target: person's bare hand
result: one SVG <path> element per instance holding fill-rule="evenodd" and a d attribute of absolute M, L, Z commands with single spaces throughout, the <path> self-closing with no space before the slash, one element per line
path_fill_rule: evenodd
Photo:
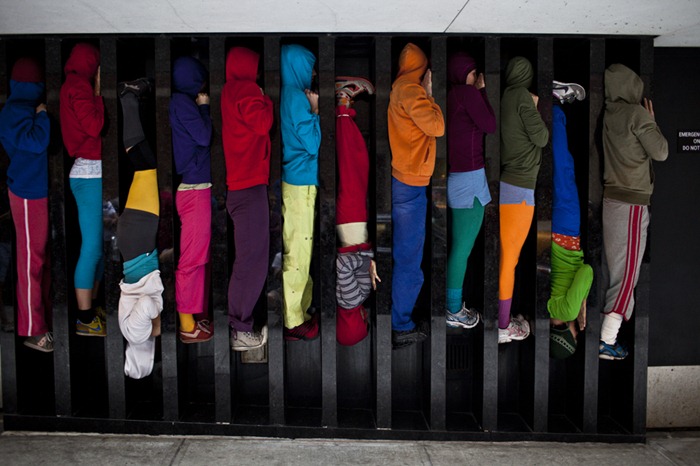
<path fill-rule="evenodd" d="M 101 94 L 101 66 L 98 66 L 97 71 L 95 76 L 94 95 L 96 96 L 100 96 Z"/>
<path fill-rule="evenodd" d="M 45 112 L 47 111 L 47 107 L 45 103 L 40 103 L 36 108 L 36 113 Z"/>
<path fill-rule="evenodd" d="M 479 89 L 485 88 L 485 79 L 483 73 L 480 73 L 477 78 L 475 85 L 476 88 Z"/>
<path fill-rule="evenodd" d="M 421 80 L 421 85 L 425 90 L 428 96 L 432 96 L 432 73 L 431 69 L 427 69 L 424 76 L 422 82 Z"/>
<path fill-rule="evenodd" d="M 539 98 L 536 94 L 532 94 L 531 92 L 531 96 L 536 107 L 537 107 L 539 99 Z"/>
<path fill-rule="evenodd" d="M 581 306 L 579 313 L 577 317 L 578 326 L 581 331 L 585 330 L 586 324 L 586 319 L 587 299 L 584 299 Z"/>
<path fill-rule="evenodd" d="M 305 94 L 310 104 L 312 113 L 318 114 L 319 113 L 319 109 L 318 105 L 319 97 L 318 93 L 312 91 L 308 89 L 305 89 Z"/>
<path fill-rule="evenodd" d="M 375 291 L 377 288 L 377 282 L 381 283 L 381 280 L 377 273 L 377 268 L 375 260 L 371 260 L 370 265 L 370 275 L 372 286 L 372 287 Z"/>
<path fill-rule="evenodd" d="M 208 94 L 204 93 L 198 93 L 196 100 L 196 104 L 199 105 L 208 105 L 210 102 L 210 98 Z"/>
<path fill-rule="evenodd" d="M 654 115 L 653 105 L 651 99 L 645 98 L 644 99 L 644 105 L 645 109 L 649 112 L 653 119 L 654 118 L 655 120 L 655 113 Z"/>

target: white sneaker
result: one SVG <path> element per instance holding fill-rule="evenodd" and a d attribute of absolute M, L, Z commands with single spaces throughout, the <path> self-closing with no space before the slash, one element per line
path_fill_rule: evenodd
<path fill-rule="evenodd" d="M 500 344 L 523 340 L 529 336 L 530 332 L 528 322 L 521 316 L 517 316 L 523 319 L 522 321 L 517 318 L 511 318 L 509 325 L 506 329 L 498 329 L 499 336 L 498 343 Z"/>
<path fill-rule="evenodd" d="M 234 351 L 241 352 L 261 348 L 267 343 L 268 335 L 268 329 L 265 324 L 260 331 L 244 332 L 236 332 L 232 327 L 231 330 L 230 341 L 231 349 Z"/>

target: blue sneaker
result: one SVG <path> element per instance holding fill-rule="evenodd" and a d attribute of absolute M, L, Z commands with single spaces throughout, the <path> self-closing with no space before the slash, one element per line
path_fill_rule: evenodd
<path fill-rule="evenodd" d="M 452 313 L 448 310 L 446 313 L 446 323 L 448 327 L 455 328 L 460 328 L 470 329 L 476 326 L 479 321 L 479 315 L 477 311 L 469 308 L 463 303 L 461 309 L 456 313 Z"/>
<path fill-rule="evenodd" d="M 599 359 L 612 360 L 620 360 L 625 359 L 628 355 L 628 350 L 617 341 L 612 345 L 610 345 L 601 340 L 599 343 Z"/>

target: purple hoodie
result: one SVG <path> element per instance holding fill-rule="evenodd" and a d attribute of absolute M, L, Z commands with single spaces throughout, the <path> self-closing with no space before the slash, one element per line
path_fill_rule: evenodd
<path fill-rule="evenodd" d="M 487 98 L 485 88 L 478 90 L 475 86 L 466 84 L 467 75 L 476 67 L 475 60 L 465 52 L 458 52 L 451 57 L 448 66 L 448 77 L 451 84 L 447 98 L 447 124 L 449 173 L 464 172 L 477 170 L 484 167 L 483 142 L 485 133 L 493 133 L 496 128 L 496 121 L 494 112 Z"/>

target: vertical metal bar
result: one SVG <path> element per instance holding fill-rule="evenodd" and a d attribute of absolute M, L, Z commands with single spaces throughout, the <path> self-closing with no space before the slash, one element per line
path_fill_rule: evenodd
<path fill-rule="evenodd" d="M 66 255 L 65 212 L 64 206 L 65 192 L 65 180 L 62 144 L 51 144 L 50 149 L 54 149 L 49 155 L 49 207 L 51 240 L 52 298 L 53 326 L 54 335 L 58 337 L 54 341 L 54 382 L 56 414 L 60 416 L 68 416 L 72 414 L 71 384 L 69 336 L 71 329 L 69 321 L 67 300 L 68 294 Z M 47 106 L 54 115 L 58 114 L 61 82 L 61 40 L 53 38 L 45 40 L 45 58 Z M 60 136 L 60 129 L 56 126 L 52 131 L 52 138 Z"/>
<path fill-rule="evenodd" d="M 219 423 L 227 423 L 231 421 L 232 411 L 231 370 L 231 352 L 230 348 L 227 300 L 228 279 L 229 271 L 226 256 L 218 257 L 212 255 L 211 268 L 211 284 L 213 292 L 214 353 L 215 420 Z M 220 101 L 225 75 L 225 37 L 215 36 L 209 39 L 210 107 L 212 122 L 215 131 L 222 128 L 222 121 Z M 214 137 L 211 146 L 211 156 L 213 188 L 212 193 L 216 199 L 226 197 L 226 172 L 221 137 Z M 212 228 L 211 249 L 215 251 L 227 251 L 227 232 Z"/>
<path fill-rule="evenodd" d="M 585 341 L 584 352 L 584 378 L 583 423 L 582 428 L 584 433 L 596 433 L 598 424 L 598 400 L 599 370 L 598 347 L 600 335 L 600 317 L 604 296 L 602 276 L 602 204 L 603 186 L 601 166 L 602 155 L 599 151 L 596 136 L 603 110 L 604 96 L 605 39 L 590 39 L 590 82 L 588 91 L 589 113 L 589 157 L 588 176 L 587 247 L 586 256 L 593 269 L 595 279 L 587 300 L 587 325 L 584 334 Z"/>
<path fill-rule="evenodd" d="M 376 393 L 376 427 L 381 428 L 391 428 L 392 420 L 392 362 L 391 329 L 392 234 L 391 215 L 391 156 L 388 138 L 387 111 L 391 86 L 391 37 L 381 36 L 376 38 L 375 63 L 376 94 L 375 101 L 375 126 L 374 131 L 376 154 L 376 250 L 377 271 L 382 280 L 381 289 L 376 295 L 376 328 L 373 336 L 374 352 L 376 359 L 375 371 Z"/>
<path fill-rule="evenodd" d="M 268 307 L 268 351 L 269 359 L 268 368 L 269 390 L 269 415 L 270 423 L 276 425 L 285 425 L 285 350 L 283 336 L 283 321 L 281 299 L 274 301 L 274 306 Z M 275 110 L 275 123 L 271 137 L 272 148 L 271 152 L 270 187 L 281 179 L 281 143 L 279 125 L 280 73 L 280 36 L 266 36 L 264 40 L 264 58 L 265 92 L 272 99 Z M 271 238 L 271 251 L 282 251 L 281 235 Z M 271 274 L 268 278 L 268 292 L 278 293 L 274 286 L 280 282 Z M 275 205 L 275 214 L 281 217 L 281 197 Z"/>
<path fill-rule="evenodd" d="M 320 245 L 321 305 L 321 340 L 322 390 L 322 425 L 326 427 L 337 427 L 338 417 L 337 390 L 336 323 L 335 270 L 336 246 L 335 217 L 336 166 L 335 141 L 335 39 L 332 35 L 319 38 L 319 70 L 321 130 L 322 138 L 319 157 L 319 167 L 320 187 L 319 191 Z"/>
<path fill-rule="evenodd" d="M 485 148 L 486 172 L 490 190 L 493 201 L 485 207 L 484 230 L 484 257 L 484 307 L 483 322 L 484 326 L 483 347 L 483 375 L 481 411 L 481 425 L 485 432 L 494 431 L 497 427 L 498 389 L 498 317 L 499 243 L 499 211 L 498 207 L 500 170 L 500 125 L 497 125 L 496 133 L 486 136 Z M 500 119 L 500 38 L 490 36 L 485 39 L 485 77 L 488 98 L 496 114 L 496 121 Z"/>
<path fill-rule="evenodd" d="M 171 92 L 171 63 L 170 39 L 166 37 L 157 37 L 155 41 L 156 123 L 157 133 L 156 144 L 157 150 L 158 176 L 159 192 L 173 193 L 173 177 L 172 142 L 169 118 L 169 99 Z M 179 404 L 177 368 L 177 331 L 178 327 L 174 301 L 171 294 L 165 293 L 164 298 L 161 325 L 162 334 L 161 340 L 162 378 L 163 404 L 163 419 L 169 421 L 176 421 L 179 417 Z M 174 273 L 174 260 L 172 255 L 168 255 L 161 262 L 161 272 L 164 282 L 174 283 L 173 277 L 168 275 Z M 160 223 L 165 225 L 172 232 L 174 228 L 173 209 L 169 209 L 169 213 L 160 217 Z"/>
<path fill-rule="evenodd" d="M 446 404 L 446 335 L 445 312 L 447 241 L 447 219 L 446 196 L 447 156 L 446 137 L 439 137 L 437 141 L 436 163 L 431 183 L 432 240 L 431 245 L 431 326 L 430 349 L 430 426 L 432 430 L 445 430 Z M 447 56 L 447 38 L 443 36 L 431 39 L 431 67 L 433 75 L 433 97 L 445 115 L 446 111 Z M 441 212 L 438 217 L 435 212 Z"/>
<path fill-rule="evenodd" d="M 546 432 L 548 423 L 549 381 L 549 314 L 546 306 L 550 295 L 550 263 L 552 203 L 552 146 L 550 142 L 542 151 L 542 158 L 537 183 L 536 200 L 537 242 L 536 305 L 534 333 L 535 343 L 534 372 L 533 428 L 534 432 Z M 539 38 L 538 43 L 538 109 L 549 130 L 551 139 L 552 113 L 552 95 L 551 91 L 553 75 L 553 38 Z"/>
<path fill-rule="evenodd" d="M 122 419 L 126 418 L 124 367 L 124 341 L 118 325 L 118 305 L 120 293 L 119 283 L 122 275 L 120 254 L 116 249 L 107 251 L 105 258 L 105 274 L 104 278 L 105 302 L 107 317 L 107 332 L 105 353 L 109 404 L 109 418 L 114 419 Z M 102 166 L 103 174 L 103 199 L 115 199 L 119 197 L 119 148 L 117 123 L 118 119 L 117 100 L 117 47 L 115 38 L 102 38 L 100 42 L 101 62 L 101 89 L 107 119 L 112 122 L 103 140 Z"/>
<path fill-rule="evenodd" d="M 633 360 L 633 393 L 632 416 L 632 434 L 644 435 L 646 426 L 647 383 L 650 303 L 651 299 L 651 243 L 650 238 L 648 234 L 645 259 L 649 260 L 642 263 L 636 293 L 634 345 Z M 654 67 L 653 38 L 642 38 L 640 42 L 640 76 L 644 83 L 645 97 L 652 98 L 652 82 Z"/>

